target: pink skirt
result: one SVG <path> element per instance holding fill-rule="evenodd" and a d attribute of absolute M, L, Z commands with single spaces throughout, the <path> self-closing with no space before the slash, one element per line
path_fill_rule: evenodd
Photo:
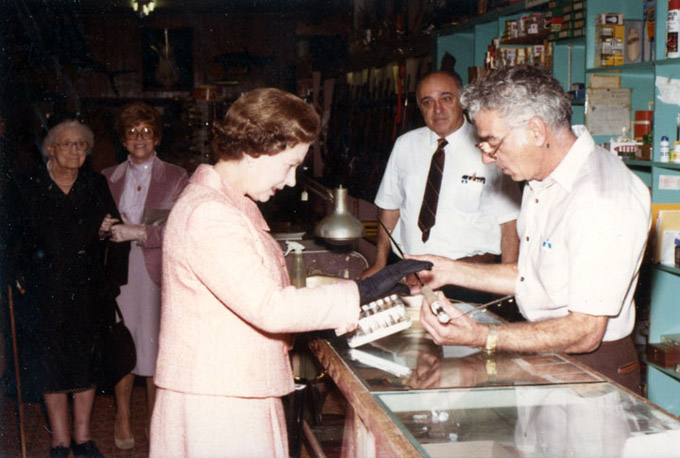
<path fill-rule="evenodd" d="M 280 398 L 242 398 L 187 394 L 158 388 L 151 424 L 150 456 L 155 457 L 195 456 L 288 457 L 288 446 L 284 412 Z"/>

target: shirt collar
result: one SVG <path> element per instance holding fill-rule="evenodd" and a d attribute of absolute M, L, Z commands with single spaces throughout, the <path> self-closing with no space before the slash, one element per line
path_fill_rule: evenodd
<path fill-rule="evenodd" d="M 156 156 L 156 152 L 154 150 L 154 153 L 149 159 L 144 162 L 140 164 L 135 164 L 131 159 L 129 154 L 127 160 L 130 167 L 136 170 L 147 172 L 151 169 L 154 160 Z"/>
<path fill-rule="evenodd" d="M 595 147 L 595 142 L 585 126 L 581 125 L 572 126 L 572 132 L 577 136 L 576 140 L 560 163 L 551 173 L 547 178 L 541 181 L 531 180 L 529 183 L 532 189 L 540 189 L 545 188 L 554 183 L 558 184 L 568 191 L 570 191 L 582 166 Z"/>
<path fill-rule="evenodd" d="M 464 115 L 463 117 L 463 124 L 457 130 L 445 137 L 447 141 L 447 145 L 455 144 L 458 142 L 462 141 L 464 133 L 471 127 Z M 428 140 L 432 148 L 436 149 L 440 136 L 428 128 L 429 137 Z"/>

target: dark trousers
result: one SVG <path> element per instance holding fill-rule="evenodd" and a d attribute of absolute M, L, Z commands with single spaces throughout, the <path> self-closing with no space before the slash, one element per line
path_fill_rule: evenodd
<path fill-rule="evenodd" d="M 601 373 L 618 383 L 629 389 L 637 394 L 641 394 L 640 380 L 640 366 L 637 352 L 633 343 L 632 338 L 629 336 L 619 340 L 608 342 L 603 342 L 598 349 L 593 352 L 581 354 L 572 354 L 571 357 Z"/>

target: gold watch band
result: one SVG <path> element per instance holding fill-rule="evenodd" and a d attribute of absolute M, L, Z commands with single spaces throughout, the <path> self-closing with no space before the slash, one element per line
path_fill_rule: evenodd
<path fill-rule="evenodd" d="M 489 325 L 489 330 L 485 344 L 484 351 L 488 353 L 493 353 L 496 349 L 498 336 L 497 333 L 497 325 Z"/>

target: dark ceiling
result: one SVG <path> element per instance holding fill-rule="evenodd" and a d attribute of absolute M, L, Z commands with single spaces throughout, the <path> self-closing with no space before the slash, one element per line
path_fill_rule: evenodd
<path fill-rule="evenodd" d="M 321 13 L 336 12 L 351 7 L 351 3 L 347 0 L 155 0 L 156 10 L 164 10 L 170 13 L 202 13 L 206 12 L 217 13 L 223 12 L 246 13 L 252 12 L 263 13 L 317 12 Z M 69 0 L 73 3 L 79 4 L 85 12 L 94 12 L 100 10 L 119 10 L 131 8 L 132 0 Z"/>

